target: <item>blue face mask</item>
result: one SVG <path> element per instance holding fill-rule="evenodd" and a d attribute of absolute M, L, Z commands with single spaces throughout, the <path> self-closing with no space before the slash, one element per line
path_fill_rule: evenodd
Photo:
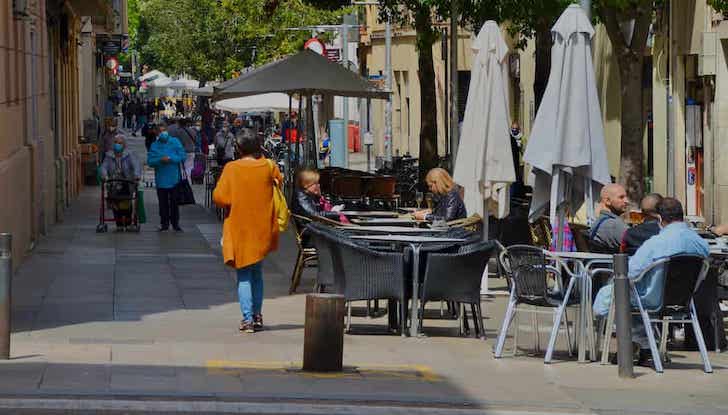
<path fill-rule="evenodd" d="M 161 133 L 160 132 L 159 139 L 162 143 L 164 143 L 168 142 L 169 138 L 169 136 L 168 132 L 165 131 Z"/>
<path fill-rule="evenodd" d="M 113 151 L 116 153 L 122 153 L 124 149 L 123 145 L 119 143 L 114 143 L 113 146 Z"/>

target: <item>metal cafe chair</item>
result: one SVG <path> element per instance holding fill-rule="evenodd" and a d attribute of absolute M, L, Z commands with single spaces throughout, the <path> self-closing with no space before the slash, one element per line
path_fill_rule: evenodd
<path fill-rule="evenodd" d="M 704 280 L 709 269 L 709 260 L 698 255 L 675 255 L 654 262 L 634 279 L 629 279 L 632 301 L 637 304 L 633 308 L 632 313 L 640 315 L 644 325 L 651 351 L 656 372 L 663 373 L 663 361 L 667 356 L 667 337 L 669 324 L 678 323 L 690 323 L 693 329 L 706 373 L 712 373 L 712 367 L 708 358 L 707 349 L 698 320 L 694 302 L 694 295 Z M 663 268 L 662 291 L 663 295 L 661 304 L 653 308 L 647 308 L 643 305 L 636 287 L 637 283 L 658 268 Z M 613 330 L 615 309 L 613 300 L 607 316 L 602 345 L 602 364 L 607 364 L 611 337 Z M 659 325 L 660 342 L 659 351 L 652 327 L 653 323 Z"/>
<path fill-rule="evenodd" d="M 579 304 L 579 299 L 574 288 L 580 273 L 571 271 L 560 259 L 537 247 L 526 245 L 512 245 L 501 252 L 499 259 L 510 285 L 510 295 L 506 312 L 498 338 L 494 354 L 495 358 L 501 358 L 508 330 L 519 312 L 532 312 L 537 349 L 540 338 L 536 316 L 539 313 L 552 314 L 554 323 L 551 332 L 544 362 L 550 363 L 560 326 L 564 324 L 566 331 L 569 356 L 573 355 L 566 307 Z M 514 335 L 514 356 L 517 350 L 518 324 L 516 324 Z M 568 281 L 564 281 L 564 271 L 568 277 Z M 550 309 L 548 311 L 540 310 L 544 308 Z M 566 282 L 566 288 L 562 287 Z M 533 306 L 528 308 L 522 306 Z"/>

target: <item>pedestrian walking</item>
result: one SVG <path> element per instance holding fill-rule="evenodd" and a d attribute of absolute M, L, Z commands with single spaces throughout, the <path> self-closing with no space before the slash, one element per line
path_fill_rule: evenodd
<path fill-rule="evenodd" d="M 110 185 L 107 195 L 109 199 L 116 221 L 117 231 L 125 231 L 126 227 L 132 224 L 131 218 L 132 210 L 132 192 L 136 189 L 137 183 L 141 177 L 141 166 L 135 154 L 127 149 L 125 138 L 122 134 L 117 134 L 114 138 L 112 150 L 108 152 L 104 160 L 99 169 L 100 176 L 104 182 L 109 179 L 117 179 L 126 180 L 134 183 L 115 182 Z"/>
<path fill-rule="evenodd" d="M 135 109 L 136 121 L 136 125 L 134 129 L 133 135 L 136 136 L 138 131 L 146 124 L 146 109 L 144 103 L 140 100 L 136 102 Z"/>
<path fill-rule="evenodd" d="M 218 165 L 222 167 L 235 158 L 234 147 L 235 138 L 230 129 L 229 123 L 227 121 L 223 121 L 223 125 L 219 132 L 215 135 L 215 154 Z"/>
<path fill-rule="evenodd" d="M 237 270 L 237 287 L 242 319 L 238 330 L 248 333 L 263 329 L 262 309 L 264 288 L 262 263 L 267 254 L 277 249 L 279 230 L 275 212 L 273 186 L 282 184 L 282 176 L 275 164 L 261 156 L 261 144 L 259 136 L 250 130 L 246 130 L 236 137 L 236 145 L 241 158 L 226 165 L 213 193 L 213 199 L 216 205 L 230 211 L 225 219 L 223 229 L 222 250 L 225 263 Z"/>
<path fill-rule="evenodd" d="M 130 98 L 126 98 L 122 105 L 123 123 L 122 127 L 126 129 L 132 128 L 132 122 L 133 114 L 130 110 L 131 102 Z"/>
<path fill-rule="evenodd" d="M 146 100 L 145 107 L 146 116 L 146 120 L 148 123 L 151 122 L 155 122 L 154 116 L 156 107 L 153 102 L 154 101 Z"/>
<path fill-rule="evenodd" d="M 173 124 L 167 130 L 171 136 L 177 138 L 183 146 L 186 153 L 186 157 L 184 163 L 184 167 L 187 177 L 191 185 L 191 173 L 194 165 L 196 133 L 193 127 L 190 127 L 188 118 L 180 118 Z"/>
<path fill-rule="evenodd" d="M 168 132 L 162 131 L 155 142 L 152 143 L 148 155 L 147 164 L 155 169 L 155 178 L 159 203 L 160 223 L 159 232 L 168 231 L 170 223 L 174 230 L 179 232 L 182 231 L 179 224 L 179 206 L 177 200 L 175 188 L 181 179 L 181 164 L 185 160 L 186 156 L 184 149 L 179 141 L 175 138 L 170 136 Z"/>

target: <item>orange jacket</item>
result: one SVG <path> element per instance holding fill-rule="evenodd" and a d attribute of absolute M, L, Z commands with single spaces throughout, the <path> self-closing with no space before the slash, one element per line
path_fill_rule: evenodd
<path fill-rule="evenodd" d="M 223 257 L 226 264 L 238 269 L 260 262 L 268 253 L 277 249 L 278 243 L 278 226 L 273 204 L 273 192 L 274 178 L 283 183 L 280 171 L 265 158 L 254 160 L 237 160 L 226 164 L 213 193 L 213 200 L 218 207 L 229 208 L 229 213 L 223 223 Z"/>

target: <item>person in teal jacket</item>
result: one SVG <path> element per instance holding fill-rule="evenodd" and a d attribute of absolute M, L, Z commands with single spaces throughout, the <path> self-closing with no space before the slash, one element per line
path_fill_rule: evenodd
<path fill-rule="evenodd" d="M 185 150 L 178 139 L 170 136 L 168 132 L 163 131 L 155 142 L 153 142 L 148 153 L 147 164 L 155 169 L 155 177 L 161 222 L 158 230 L 161 232 L 168 230 L 170 223 L 175 231 L 182 231 L 179 225 L 179 207 L 177 203 L 175 188 L 181 179 L 181 164 L 186 158 Z"/>

